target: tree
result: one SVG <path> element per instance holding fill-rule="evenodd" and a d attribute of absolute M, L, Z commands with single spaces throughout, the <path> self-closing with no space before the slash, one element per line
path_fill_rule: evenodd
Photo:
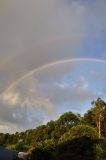
<path fill-rule="evenodd" d="M 98 139 L 98 134 L 96 130 L 92 127 L 87 125 L 76 125 L 78 126 L 74 126 L 67 132 L 62 136 L 61 137 L 59 141 L 60 144 L 66 142 L 66 141 L 78 138 L 85 137 L 92 139 Z"/>
<path fill-rule="evenodd" d="M 56 122 L 52 120 L 49 122 L 48 122 L 45 128 L 44 133 L 44 140 L 47 139 L 51 139 L 52 132 L 55 130 Z"/>
<path fill-rule="evenodd" d="M 26 146 L 25 146 L 23 141 L 19 141 L 16 145 L 15 148 L 16 150 L 21 151 L 25 151 L 26 150 Z"/>
<path fill-rule="evenodd" d="M 67 112 L 62 115 L 60 117 L 57 122 L 59 126 L 62 125 L 63 125 L 68 128 L 69 126 L 69 128 L 79 123 L 80 119 L 79 116 L 71 112 Z"/>
<path fill-rule="evenodd" d="M 57 147 L 57 156 L 58 158 L 56 159 L 61 160 L 72 160 L 70 159 L 75 160 L 95 160 L 95 154 L 94 149 L 96 141 L 91 139 L 92 138 L 86 137 L 78 137 L 80 138 L 75 138 L 67 141 L 61 144 Z"/>
<path fill-rule="evenodd" d="M 92 104 L 93 105 L 92 112 L 92 118 L 96 125 L 96 127 L 99 133 L 99 138 L 101 135 L 101 131 L 106 137 L 106 104 L 101 98 L 97 98 L 99 99 L 93 101 Z"/>
<path fill-rule="evenodd" d="M 59 139 L 59 138 L 72 127 L 75 125 L 77 125 L 80 121 L 79 115 L 77 115 L 71 112 L 67 112 L 62 115 L 60 117 L 55 123 L 55 127 L 51 134 L 51 139 L 52 137 L 57 144 Z"/>
<path fill-rule="evenodd" d="M 95 146 L 95 152 L 96 160 L 105 160 L 106 158 L 106 139 L 103 139 L 99 140 L 99 141 Z"/>
<path fill-rule="evenodd" d="M 87 111 L 84 115 L 82 119 L 82 123 L 85 124 L 95 127 L 96 127 L 96 124 L 93 119 L 93 114 L 91 109 Z"/>

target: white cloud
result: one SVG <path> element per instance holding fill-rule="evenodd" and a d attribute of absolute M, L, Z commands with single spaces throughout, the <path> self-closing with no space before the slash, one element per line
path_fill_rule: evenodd
<path fill-rule="evenodd" d="M 22 82 L 17 86 L 13 87 L 15 88 L 10 89 L 3 93 L 0 97 L 0 107 L 1 105 L 0 112 L 0 120 L 5 121 L 3 122 L 13 124 L 17 127 L 13 131 L 17 130 L 18 127 L 23 130 L 26 129 L 33 127 L 32 128 L 45 122 L 45 118 L 46 119 L 54 118 L 56 116 L 56 112 L 54 106 L 49 99 L 40 88 L 39 84 L 35 79 L 30 77 Z M 5 128 L 4 128 L 5 130 L 7 129 Z M 22 128 L 23 126 L 23 129 Z"/>
<path fill-rule="evenodd" d="M 84 76 L 80 76 L 78 81 L 72 85 L 72 87 L 73 89 L 79 91 L 77 92 L 86 91 L 88 88 L 88 83 L 85 78 Z"/>
<path fill-rule="evenodd" d="M 69 87 L 69 84 L 67 83 L 63 83 L 61 84 L 61 83 L 57 85 L 62 89 L 65 89 Z"/>
<path fill-rule="evenodd" d="M 1 132 L 6 133 L 13 133 L 17 131 L 21 132 L 19 131 L 21 131 L 19 127 L 18 127 L 14 124 L 6 122 L 6 123 L 0 120 L 0 133 L 3 133 Z"/>
<path fill-rule="evenodd" d="M 5 125 L 0 125 L 0 130 L 5 130 L 7 131 L 11 128 L 9 126 Z"/>
<path fill-rule="evenodd" d="M 39 85 L 37 81 L 34 79 L 30 77 L 28 78 L 21 83 L 16 86 L 15 87 L 8 90 L 1 95 L 0 99 L 3 104 L 8 105 L 12 107 L 18 106 L 23 107 L 27 107 L 25 108 L 31 107 L 35 108 L 39 110 L 43 110 L 47 112 L 49 114 L 53 114 L 54 111 L 53 110 L 54 106 L 53 105 L 50 101 L 45 95 L 42 90 L 41 90 Z"/>
<path fill-rule="evenodd" d="M 19 93 L 12 90 L 11 91 L 7 91 L 5 94 L 4 92 L 2 96 L 1 94 L 0 100 L 2 100 L 4 104 L 7 104 L 13 106 L 17 104 L 18 104 L 18 103 L 20 100 L 19 96 L 20 97 Z"/>

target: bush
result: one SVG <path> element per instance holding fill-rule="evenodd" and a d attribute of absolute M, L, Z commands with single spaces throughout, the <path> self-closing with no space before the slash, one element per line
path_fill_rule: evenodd
<path fill-rule="evenodd" d="M 100 142 L 96 144 L 95 149 L 96 160 L 105 160 L 106 158 L 106 140 L 101 140 Z"/>
<path fill-rule="evenodd" d="M 26 151 L 26 147 L 23 142 L 18 142 L 15 147 L 16 150 L 21 151 Z"/>
<path fill-rule="evenodd" d="M 31 160 L 53 160 L 53 157 L 51 153 L 42 149 L 37 148 L 32 151 Z"/>
<path fill-rule="evenodd" d="M 61 144 L 57 147 L 57 157 L 59 157 L 59 160 L 64 160 L 64 159 L 68 160 L 68 159 L 72 160 L 70 159 L 75 160 L 73 159 L 78 160 L 93 160 L 95 159 L 95 155 L 94 148 L 96 142 L 93 140 L 89 138 L 85 137 L 80 137 L 82 138 L 78 138 L 71 140 L 70 140 Z"/>
<path fill-rule="evenodd" d="M 60 144 L 65 142 L 69 140 L 72 140 L 77 138 L 86 137 L 92 139 L 92 140 L 97 139 L 98 139 L 98 134 L 96 130 L 92 127 L 87 125 L 78 125 L 71 128 L 71 129 L 62 136 L 61 137 L 59 140 L 59 142 Z"/>

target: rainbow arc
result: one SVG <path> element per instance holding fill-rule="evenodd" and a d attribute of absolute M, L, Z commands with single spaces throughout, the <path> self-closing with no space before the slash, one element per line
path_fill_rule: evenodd
<path fill-rule="evenodd" d="M 51 62 L 40 66 L 30 71 L 21 77 L 19 78 L 8 87 L 3 93 L 11 89 L 16 86 L 23 80 L 27 78 L 36 73 L 46 69 L 55 65 L 63 64 L 67 63 L 76 62 L 95 62 L 102 63 L 106 63 L 106 60 L 101 59 L 89 58 L 67 58 L 69 59 L 64 59 L 56 61 Z"/>

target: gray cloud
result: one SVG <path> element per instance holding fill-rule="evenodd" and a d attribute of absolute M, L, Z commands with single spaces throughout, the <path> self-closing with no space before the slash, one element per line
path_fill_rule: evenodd
<path fill-rule="evenodd" d="M 10 0 L 8 3 L 8 0 L 1 0 L 0 3 L 0 64 L 0 93 L 5 89 L 14 81 L 31 70 L 32 69 L 42 65 L 49 62 L 65 58 L 76 56 L 75 51 L 79 49 L 81 44 L 87 39 L 89 40 L 98 41 L 98 39 L 102 39 L 102 36 L 106 27 L 106 21 L 105 17 L 106 13 L 105 9 L 106 3 L 104 0 L 91 1 L 87 2 L 75 0 L 76 1 L 70 0 L 72 1 L 66 0 L 47 0 L 43 1 L 33 0 L 27 1 L 29 0 Z"/>
<path fill-rule="evenodd" d="M 46 68 L 46 69 L 39 71 L 41 72 L 37 72 L 33 75 L 39 82 L 39 83 L 43 85 L 43 84 L 47 85 L 45 84 L 51 83 L 55 83 L 53 82 L 61 80 L 64 76 L 65 76 L 69 74 L 69 73 L 74 71 L 75 67 L 74 62 L 70 62 L 72 63 L 67 63 L 54 65 Z"/>
<path fill-rule="evenodd" d="M 0 76 L 2 73 L 1 79 L 2 85 L 0 88 L 1 92 L 3 90 L 10 84 L 18 78 L 32 69 L 49 62 L 73 56 L 72 52 L 77 49 L 81 42 L 84 37 L 84 25 L 83 21 L 84 13 L 84 7 L 78 3 L 72 2 L 69 7 L 64 5 L 64 1 L 49 0 L 43 1 L 33 0 L 29 1 L 27 0 L 19 1 L 15 0 L 5 1 L 1 0 L 0 19 L 0 26 L 1 24 L 0 31 L 1 35 L 0 42 Z"/>

